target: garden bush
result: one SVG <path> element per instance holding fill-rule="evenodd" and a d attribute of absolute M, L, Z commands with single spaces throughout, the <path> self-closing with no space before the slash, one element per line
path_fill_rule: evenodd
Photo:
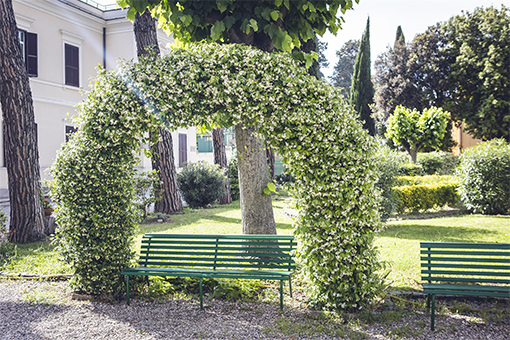
<path fill-rule="evenodd" d="M 17 248 L 16 244 L 11 243 L 7 240 L 8 234 L 6 227 L 7 218 L 6 214 L 0 211 L 0 265 L 2 265 L 6 262 L 11 258 L 16 256 Z"/>
<path fill-rule="evenodd" d="M 185 202 L 192 208 L 197 208 L 204 207 L 213 203 L 225 194 L 224 183 L 226 179 L 218 165 L 210 164 L 204 161 L 200 161 L 196 163 L 187 163 L 185 168 L 181 172 L 177 174 L 177 180 L 180 192 Z"/>
<path fill-rule="evenodd" d="M 417 157 L 417 163 L 421 165 L 424 174 L 429 175 L 449 175 L 453 174 L 455 168 L 459 163 L 458 157 L 451 153 L 440 151 L 436 151 L 438 152 L 419 153 Z"/>
<path fill-rule="evenodd" d="M 393 189 L 396 184 L 396 179 L 400 172 L 402 162 L 406 162 L 406 160 L 402 160 L 402 153 L 391 149 L 385 145 L 381 145 L 377 153 L 378 175 L 378 182 L 376 184 L 380 191 L 381 197 L 380 210 L 381 218 L 385 219 L 398 208 L 398 198 Z"/>
<path fill-rule="evenodd" d="M 423 170 L 421 165 L 420 164 L 408 163 L 404 163 L 400 165 L 399 170 L 400 174 L 406 176 L 419 176 L 423 175 Z"/>
<path fill-rule="evenodd" d="M 505 214 L 509 212 L 510 208 L 510 144 L 501 139 L 495 139 L 478 145 L 468 149 L 460 156 L 460 165 L 456 173 L 460 180 L 459 194 L 462 203 L 467 209 L 476 213 L 489 214 Z"/>
<path fill-rule="evenodd" d="M 240 199 L 239 182 L 238 165 L 237 154 L 235 154 L 229 159 L 228 164 L 228 175 L 230 183 L 231 196 L 233 201 L 238 200 Z"/>

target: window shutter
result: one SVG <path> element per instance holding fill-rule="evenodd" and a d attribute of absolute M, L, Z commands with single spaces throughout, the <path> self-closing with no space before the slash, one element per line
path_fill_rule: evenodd
<path fill-rule="evenodd" d="M 28 76 L 33 77 L 38 77 L 38 53 L 37 38 L 37 34 L 33 33 L 26 32 L 26 60 L 27 70 Z"/>
<path fill-rule="evenodd" d="M 79 48 L 65 43 L 65 84 L 67 85 L 79 87 Z"/>
<path fill-rule="evenodd" d="M 187 163 L 187 135 L 185 134 L 179 134 L 179 167 L 183 167 L 183 165 L 186 161 Z"/>

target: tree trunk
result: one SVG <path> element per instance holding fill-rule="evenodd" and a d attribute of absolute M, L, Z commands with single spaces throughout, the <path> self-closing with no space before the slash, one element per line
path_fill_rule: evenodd
<path fill-rule="evenodd" d="M 266 151 L 262 144 L 253 134 L 254 129 L 246 129 L 241 125 L 236 125 L 235 129 L 236 135 L 236 144 L 238 152 L 239 181 L 240 193 L 240 200 L 242 219 L 242 228 L 243 234 L 276 234 L 276 230 L 272 206 L 271 196 L 264 194 L 263 190 L 269 182 L 269 177 L 267 165 Z"/>
<path fill-rule="evenodd" d="M 269 170 L 270 180 L 274 181 L 275 179 L 275 154 L 269 146 L 268 148 L 267 146 L 266 151 L 267 162 Z"/>
<path fill-rule="evenodd" d="M 8 178 L 10 205 L 10 212 L 9 241 L 17 243 L 25 243 L 45 239 L 44 231 L 43 212 L 40 199 L 40 179 L 39 158 L 37 144 L 37 131 L 29 80 L 24 64 L 11 0 L 0 0 L 0 100 L 2 111 L 5 136 L 5 156 Z"/>
<path fill-rule="evenodd" d="M 223 171 L 226 178 L 226 180 L 224 184 L 225 194 L 219 201 L 220 204 L 228 204 L 232 202 L 232 199 L 230 189 L 230 184 L 228 176 L 228 166 L 225 148 L 224 134 L 222 128 L 217 128 L 212 131 L 213 146 L 214 160 L 214 164 L 218 164 Z"/>
<path fill-rule="evenodd" d="M 171 133 L 166 129 L 159 129 L 158 133 L 161 138 L 161 140 L 152 146 L 152 165 L 153 169 L 159 169 L 161 187 L 155 189 L 162 194 L 162 199 L 156 202 L 154 209 L 155 211 L 167 214 L 182 210 L 182 201 L 179 193 L 173 151 L 173 146 Z"/>
<path fill-rule="evenodd" d="M 152 169 L 157 171 L 160 179 L 161 184 L 161 188 L 155 188 L 162 195 L 161 199 L 155 205 L 154 211 L 167 214 L 182 210 L 182 203 L 178 189 L 176 177 L 176 172 L 173 151 L 173 145 L 171 133 L 165 129 L 159 129 L 158 132 L 160 137 L 158 142 L 151 147 L 152 153 Z M 155 24 L 155 20 L 147 9 L 141 16 L 137 12 L 133 26 L 137 48 L 137 57 L 151 53 L 149 47 L 151 47 L 155 57 L 159 56 L 160 52 Z"/>

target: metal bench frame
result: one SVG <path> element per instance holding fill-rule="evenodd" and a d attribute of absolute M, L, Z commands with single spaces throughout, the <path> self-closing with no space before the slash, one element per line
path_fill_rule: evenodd
<path fill-rule="evenodd" d="M 481 296 L 510 298 L 510 244 L 496 243 L 454 243 L 432 242 L 421 242 L 421 270 L 423 285 L 424 292 L 427 296 L 427 311 L 432 303 L 431 319 L 431 331 L 435 330 L 435 300 L 436 294 L 445 294 L 469 296 Z"/>
<path fill-rule="evenodd" d="M 280 280 L 280 309 L 283 309 L 283 281 L 289 281 L 290 296 L 292 297 L 291 275 L 296 266 L 291 253 L 297 245 L 293 236 L 285 235 L 214 235 L 192 234 L 164 234 L 151 233 L 143 235 L 140 257 L 137 267 L 123 269 L 121 274 L 126 276 L 126 299 L 128 306 L 130 302 L 129 276 L 195 277 L 200 278 L 200 308 L 203 309 L 203 293 L 202 282 L 204 278 L 230 278 L 276 280 Z"/>

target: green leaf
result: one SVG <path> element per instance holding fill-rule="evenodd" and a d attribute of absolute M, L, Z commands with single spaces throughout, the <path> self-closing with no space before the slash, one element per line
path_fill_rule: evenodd
<path fill-rule="evenodd" d="M 275 21 L 276 21 L 280 18 L 281 14 L 281 12 L 279 11 L 272 11 L 270 14 L 271 18 Z"/>
<path fill-rule="evenodd" d="M 276 7 L 280 7 L 282 5 L 283 1 L 284 0 L 275 0 L 275 5 Z"/>
<path fill-rule="evenodd" d="M 222 13 L 226 11 L 228 6 L 227 5 L 226 1 L 218 0 L 216 1 L 216 5 L 219 11 Z"/>
<path fill-rule="evenodd" d="M 233 16 L 226 16 L 224 20 L 225 25 L 227 30 L 228 30 L 232 27 L 236 20 Z"/>
<path fill-rule="evenodd" d="M 291 51 L 293 47 L 292 43 L 292 39 L 286 32 L 283 40 L 282 43 L 282 50 L 287 51 Z"/>
<path fill-rule="evenodd" d="M 217 21 L 213 26 L 211 29 L 211 38 L 214 40 L 219 40 L 219 39 L 222 35 L 222 34 L 225 30 L 225 25 L 223 21 Z"/>
<path fill-rule="evenodd" d="M 255 19 L 251 19 L 250 21 L 250 25 L 256 33 L 258 30 L 258 25 L 256 20 Z"/>
<path fill-rule="evenodd" d="M 186 27 L 190 25 L 192 21 L 192 19 L 191 15 L 183 15 L 179 18 L 180 20 L 183 24 L 184 27 Z"/>
<path fill-rule="evenodd" d="M 127 14 L 126 16 L 128 20 L 133 21 L 135 20 L 135 16 L 137 11 L 136 10 L 134 7 L 130 7 L 128 10 Z"/>

